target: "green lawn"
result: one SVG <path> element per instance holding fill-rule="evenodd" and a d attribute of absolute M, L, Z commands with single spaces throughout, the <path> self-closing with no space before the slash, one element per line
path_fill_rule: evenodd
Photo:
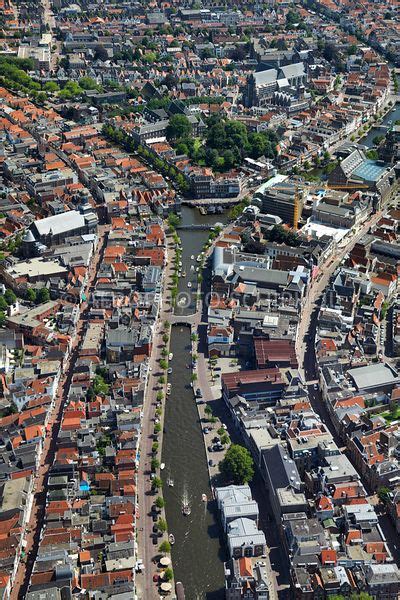
<path fill-rule="evenodd" d="M 400 406 L 398 406 L 395 412 L 392 413 L 388 411 L 386 411 L 382 413 L 380 413 L 380 416 L 384 418 L 387 422 L 391 422 L 400 419 Z"/>

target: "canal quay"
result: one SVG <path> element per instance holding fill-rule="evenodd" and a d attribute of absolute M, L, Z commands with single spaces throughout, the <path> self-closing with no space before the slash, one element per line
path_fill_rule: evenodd
<path fill-rule="evenodd" d="M 209 475 L 201 425 L 191 383 L 191 331 L 189 326 L 174 325 L 171 330 L 170 351 L 174 354 L 170 364 L 172 371 L 168 377 L 172 390 L 166 401 L 165 410 L 162 458 L 165 468 L 162 472 L 163 484 L 163 494 L 166 504 L 165 510 L 169 533 L 174 535 L 175 543 L 172 547 L 172 559 L 175 580 L 183 583 L 187 600 L 219 600 L 224 598 L 224 572 L 223 563 L 226 558 L 214 502 L 202 502 L 202 493 L 211 498 Z M 182 207 L 181 226 L 204 225 L 209 227 L 177 230 L 182 244 L 182 272 L 187 274 L 179 280 L 178 304 L 174 314 L 181 316 L 193 314 L 196 310 L 197 276 L 200 263 L 196 260 L 208 238 L 211 228 L 217 224 L 226 222 L 226 214 L 202 215 L 196 208 Z M 192 510 L 188 517 L 182 514 L 182 502 L 187 502 Z M 167 484 L 171 478 L 173 482 L 173 488 Z"/>

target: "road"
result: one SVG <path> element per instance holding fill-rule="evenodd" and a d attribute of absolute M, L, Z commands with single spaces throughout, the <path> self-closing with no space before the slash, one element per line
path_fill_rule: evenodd
<path fill-rule="evenodd" d="M 315 380 L 315 376 L 304 375 L 304 360 L 306 352 L 309 354 L 311 349 L 307 347 L 310 333 L 311 318 L 316 306 L 316 302 L 320 297 L 327 286 L 332 275 L 340 264 L 347 253 L 351 251 L 355 244 L 378 222 L 384 212 L 381 210 L 367 220 L 350 238 L 343 247 L 339 247 L 333 256 L 329 257 L 325 264 L 320 267 L 320 272 L 319 277 L 311 282 L 308 292 L 305 297 L 301 311 L 296 340 L 296 354 L 298 359 L 299 369 L 305 381 Z"/>
<path fill-rule="evenodd" d="M 70 353 L 63 367 L 63 373 L 60 380 L 53 408 L 51 412 L 46 435 L 44 440 L 40 463 L 34 481 L 34 497 L 30 516 L 26 526 L 24 535 L 26 559 L 20 561 L 12 589 L 12 598 L 24 598 L 26 594 L 39 547 L 41 532 L 44 523 L 47 487 L 49 471 L 53 463 L 57 446 L 57 440 L 61 424 L 63 412 L 68 396 L 68 392 L 74 371 L 75 363 L 79 355 L 79 346 L 84 336 L 89 307 L 86 302 L 81 305 L 81 311 Z M 85 290 L 88 299 L 94 285 L 98 266 L 102 258 L 108 227 L 100 225 L 98 230 L 99 236 L 99 241 L 89 269 L 88 280 Z"/>
<path fill-rule="evenodd" d="M 149 371 L 144 402 L 140 446 L 140 459 L 137 476 L 138 488 L 138 506 L 139 512 L 138 527 L 138 557 L 143 561 L 144 571 L 136 576 L 137 595 L 140 600 L 160 600 L 156 585 L 153 581 L 153 575 L 157 573 L 156 565 L 153 561 L 155 555 L 159 555 L 158 548 L 162 538 L 157 541 L 157 545 L 153 545 L 152 536 L 152 528 L 154 524 L 150 515 L 152 505 L 156 497 L 151 490 L 151 481 L 150 477 L 151 467 L 154 422 L 156 406 L 155 398 L 158 390 L 165 389 L 165 384 L 161 385 L 157 381 L 161 373 L 158 364 L 161 357 L 161 351 L 164 344 L 162 340 L 164 321 L 171 321 L 171 311 L 169 301 L 169 287 L 174 264 L 174 243 L 168 239 L 167 250 L 167 265 L 164 276 L 163 287 L 163 301 L 159 316 L 155 326 L 152 351 L 149 361 Z M 164 410 L 161 419 L 161 424 L 163 427 Z M 161 447 L 157 455 L 161 456 Z"/>

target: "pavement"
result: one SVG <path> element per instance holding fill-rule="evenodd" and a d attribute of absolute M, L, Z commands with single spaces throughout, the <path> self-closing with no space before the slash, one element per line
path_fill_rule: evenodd
<path fill-rule="evenodd" d="M 157 496 L 162 496 L 161 490 L 156 494 L 152 494 L 150 477 L 151 467 L 154 422 L 156 406 L 156 393 L 161 389 L 165 390 L 166 384 L 160 385 L 158 381 L 161 371 L 158 365 L 163 345 L 162 337 L 164 333 L 163 323 L 167 321 L 171 322 L 171 308 L 168 300 L 169 294 L 168 290 L 173 272 L 173 252 L 174 244 L 168 239 L 167 253 L 168 258 L 164 276 L 163 289 L 163 302 L 154 333 L 152 351 L 149 361 L 149 371 L 143 408 L 143 412 L 140 447 L 140 461 L 137 475 L 138 489 L 138 502 L 139 514 L 137 535 L 138 551 L 138 558 L 143 561 L 143 570 L 135 576 L 138 600 L 159 600 L 160 596 L 157 589 L 157 584 L 153 582 L 153 576 L 161 570 L 157 568 L 155 557 L 160 555 L 158 548 L 163 539 L 167 539 L 167 534 L 159 538 L 156 546 L 152 541 L 152 528 L 154 524 L 150 515 L 151 507 Z M 165 409 L 165 401 L 164 399 L 161 421 L 162 427 Z M 158 453 L 159 461 L 161 456 L 161 434 L 159 438 L 160 447 Z M 164 512 L 160 515 L 165 518 Z"/>

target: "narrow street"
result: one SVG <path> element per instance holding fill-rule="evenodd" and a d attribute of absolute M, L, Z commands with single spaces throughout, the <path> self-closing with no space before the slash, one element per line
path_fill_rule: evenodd
<path fill-rule="evenodd" d="M 321 297 L 324 290 L 327 286 L 332 275 L 340 264 L 347 253 L 351 251 L 354 246 L 368 231 L 372 227 L 377 223 L 382 216 L 383 212 L 382 209 L 364 223 L 358 231 L 352 235 L 347 243 L 342 248 L 338 247 L 337 250 L 319 270 L 320 274 L 316 280 L 312 281 L 304 302 L 301 313 L 296 340 L 296 354 L 298 359 L 299 369 L 305 381 L 315 380 L 315 377 L 305 373 L 305 354 L 310 354 L 308 346 L 308 341 L 310 337 L 310 330 L 312 315 L 316 307 L 316 303 Z"/>
<path fill-rule="evenodd" d="M 80 318 L 77 324 L 75 336 L 72 341 L 71 351 L 65 362 L 53 408 L 51 412 L 38 470 L 35 476 L 34 487 L 34 497 L 30 517 L 25 530 L 25 545 L 26 558 L 20 560 L 19 565 L 13 585 L 12 598 L 24 598 L 27 592 L 31 575 L 37 555 L 41 533 L 45 515 L 47 486 L 49 471 L 53 463 L 57 446 L 57 440 L 61 424 L 64 407 L 68 397 L 68 392 L 74 371 L 75 363 L 79 355 L 79 346 L 84 336 L 89 308 L 89 304 L 85 301 L 81 306 Z M 104 225 L 98 225 L 98 244 L 89 269 L 87 285 L 85 291 L 86 298 L 89 298 L 94 284 L 99 264 L 101 260 L 106 240 L 106 235 L 110 226 Z"/>

